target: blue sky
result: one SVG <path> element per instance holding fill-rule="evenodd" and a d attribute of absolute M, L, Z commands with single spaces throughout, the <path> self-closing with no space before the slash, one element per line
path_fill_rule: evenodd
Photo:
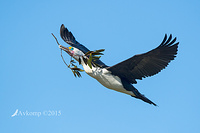
<path fill-rule="evenodd" d="M 13 133 L 11 132 L 30 133 L 41 132 L 56 133 L 100 133 L 104 132 L 108 133 L 135 132 L 170 133 L 180 132 L 184 133 L 193 132 L 195 133 L 200 132 L 199 126 L 200 112 L 200 103 L 199 71 L 200 63 L 199 59 L 200 25 L 200 1 L 196 0 L 187 1 L 185 0 L 169 0 L 165 1 L 151 0 L 152 1 L 120 0 L 116 1 L 112 0 L 91 1 L 87 0 L 83 1 L 77 0 L 72 1 L 64 0 L 50 1 L 38 0 L 30 1 L 24 0 L 18 1 L 8 0 L 0 2 L 1 45 L 0 52 L 1 65 L 0 66 L 0 101 L 1 107 L 0 120 L 0 132 Z M 61 44 L 65 46 L 69 46 L 60 38 L 59 31 L 61 24 L 65 24 L 68 29 L 72 31 L 78 41 L 87 47 L 91 50 L 105 48 L 104 56 L 100 59 L 108 65 L 113 65 L 134 55 L 146 52 L 154 48 L 160 44 L 163 38 L 165 33 L 172 34 L 180 43 L 178 50 L 178 56 L 167 68 L 157 75 L 139 81 L 135 87 L 143 94 L 156 103 L 160 107 L 155 107 L 133 98 L 127 95 L 110 90 L 104 87 L 86 74 L 82 72 L 82 78 L 75 78 L 72 73 L 65 65 L 60 56 L 60 51 L 51 33 L 55 34 Z M 18 115 L 13 117 L 10 116 L 18 109 Z M 66 62 L 70 60 L 69 56 L 65 55 Z M 37 117 L 33 112 L 42 114 Z"/>

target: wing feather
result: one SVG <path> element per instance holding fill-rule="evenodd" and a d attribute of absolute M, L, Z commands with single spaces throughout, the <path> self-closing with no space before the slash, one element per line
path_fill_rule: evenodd
<path fill-rule="evenodd" d="M 67 43 L 73 47 L 77 48 L 78 49 L 84 53 L 85 54 L 90 51 L 90 50 L 85 47 L 85 46 L 81 44 L 77 41 L 76 40 L 72 33 L 62 24 L 60 30 L 60 35 L 63 40 Z M 101 60 L 95 60 L 97 61 L 93 61 L 101 67 L 108 67 L 108 66 L 104 64 Z"/>
<path fill-rule="evenodd" d="M 116 75 L 124 79 L 125 79 L 131 83 L 137 83 L 136 80 L 136 79 L 140 79 L 147 77 L 152 76 L 158 73 L 163 69 L 166 68 L 170 61 L 173 60 L 176 56 L 179 42 L 175 43 L 176 42 L 176 38 L 175 37 L 172 41 L 172 37 L 171 33 L 168 39 L 166 33 L 165 36 L 163 40 L 160 45 L 156 48 L 146 53 L 142 54 L 136 55 L 132 57 L 113 66 L 107 68 L 108 70 L 112 72 L 112 74 Z"/>
<path fill-rule="evenodd" d="M 64 24 L 62 24 L 60 30 L 60 35 L 63 40 L 70 45 L 80 50 L 84 53 L 86 53 L 90 50 L 88 49 L 83 45 L 81 44 L 77 41 L 76 40 L 72 33 L 66 28 L 65 28 Z"/>

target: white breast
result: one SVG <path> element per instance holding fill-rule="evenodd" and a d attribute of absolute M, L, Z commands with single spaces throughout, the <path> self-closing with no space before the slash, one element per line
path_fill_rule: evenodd
<path fill-rule="evenodd" d="M 83 64 L 82 64 L 85 71 L 88 75 L 94 78 L 104 86 L 107 88 L 117 91 L 130 95 L 134 95 L 133 94 L 131 91 L 127 91 L 126 88 L 125 90 L 122 84 L 121 79 L 117 76 L 112 75 L 111 72 L 104 68 L 94 67 L 92 67 L 92 70 L 87 64 L 86 66 L 84 62 Z"/>

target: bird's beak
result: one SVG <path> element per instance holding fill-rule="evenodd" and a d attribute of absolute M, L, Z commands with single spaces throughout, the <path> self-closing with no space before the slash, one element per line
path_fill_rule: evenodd
<path fill-rule="evenodd" d="M 59 48 L 63 50 L 69 54 L 70 56 L 74 56 L 73 55 L 70 50 L 70 49 L 61 45 L 59 45 Z"/>

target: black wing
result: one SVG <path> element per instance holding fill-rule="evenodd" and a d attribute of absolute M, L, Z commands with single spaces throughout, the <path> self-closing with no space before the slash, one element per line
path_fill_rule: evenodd
<path fill-rule="evenodd" d="M 64 24 L 62 24 L 60 30 L 60 35 L 63 40 L 70 45 L 80 50 L 84 53 L 86 53 L 90 50 L 88 49 L 77 41 L 76 40 L 72 33 L 66 28 L 65 28 Z"/>
<path fill-rule="evenodd" d="M 88 52 L 89 51 L 91 51 L 85 47 L 85 46 L 81 44 L 77 41 L 76 40 L 72 33 L 66 28 L 65 28 L 64 24 L 62 24 L 60 30 L 60 35 L 63 40 L 67 43 L 73 47 L 74 47 L 82 51 L 84 54 Z M 93 62 L 97 63 L 100 67 L 108 67 L 108 66 L 104 64 L 101 60 L 97 60 Z"/>
<path fill-rule="evenodd" d="M 167 40 L 167 36 L 165 33 L 165 36 L 161 44 L 156 48 L 146 53 L 142 54 L 136 55 L 124 61 L 113 66 L 107 68 L 108 70 L 112 72 L 112 74 L 116 75 L 130 82 L 131 83 L 137 83 L 136 80 L 136 79 L 140 79 L 157 74 L 159 72 L 167 66 L 172 59 L 173 61 L 176 56 L 179 42 L 176 42 L 176 38 L 175 37 L 172 41 L 172 36 L 171 34 Z"/>

